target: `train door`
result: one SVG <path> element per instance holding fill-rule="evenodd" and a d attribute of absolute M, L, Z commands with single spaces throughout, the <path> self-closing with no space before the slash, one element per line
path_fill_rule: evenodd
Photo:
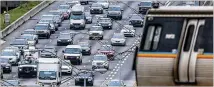
<path fill-rule="evenodd" d="M 194 51 L 194 49 L 196 42 L 199 29 L 199 27 L 204 25 L 205 24 L 205 20 L 201 19 L 185 19 L 184 22 L 181 36 L 178 49 L 179 49 L 178 56 L 177 55 L 178 62 L 176 68 L 178 69 L 173 73 L 177 74 L 177 78 L 175 80 L 176 82 L 181 83 L 194 83 L 196 82 L 195 75 L 195 69 L 196 63 L 198 52 Z"/>

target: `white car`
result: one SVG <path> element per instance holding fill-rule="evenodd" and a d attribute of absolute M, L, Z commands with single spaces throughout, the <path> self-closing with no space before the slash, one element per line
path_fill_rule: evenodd
<path fill-rule="evenodd" d="M 104 9 L 107 9 L 109 6 L 109 2 L 107 1 L 101 1 L 103 0 L 96 2 L 102 5 Z"/>
<path fill-rule="evenodd" d="M 89 40 L 98 38 L 98 39 L 102 40 L 103 38 L 103 27 L 101 26 L 92 26 L 89 31 Z"/>
<path fill-rule="evenodd" d="M 80 65 L 82 62 L 82 49 L 80 45 L 67 45 L 65 49 L 66 50 L 61 51 L 63 52 L 64 59 L 66 60 L 70 60 L 72 64 L 75 64 Z"/>
<path fill-rule="evenodd" d="M 10 49 L 15 51 L 18 57 L 19 60 L 21 57 L 21 52 L 18 47 L 11 46 L 9 47 L 4 48 L 6 49 Z"/>
<path fill-rule="evenodd" d="M 114 33 L 112 38 L 111 39 L 111 44 L 114 45 L 121 45 L 125 46 L 126 44 L 126 38 L 123 33 Z"/>
<path fill-rule="evenodd" d="M 15 51 L 11 49 L 6 49 L 2 50 L 0 54 L 0 58 L 5 58 L 9 59 L 9 62 L 13 65 L 18 65 L 19 58 Z"/>
<path fill-rule="evenodd" d="M 123 29 L 122 27 L 121 33 L 125 34 L 123 35 L 127 37 L 130 36 L 134 37 L 135 35 L 135 30 L 133 26 L 131 25 L 124 25 Z"/>
<path fill-rule="evenodd" d="M 61 65 L 62 71 L 63 72 L 61 73 L 72 74 L 72 67 L 70 66 L 71 64 L 69 60 L 66 60 L 62 61 L 62 67 Z"/>
<path fill-rule="evenodd" d="M 103 69 L 103 68 L 107 70 L 109 69 L 109 64 L 108 57 L 106 55 L 102 54 L 96 54 L 98 55 L 94 55 L 92 62 L 92 69 L 95 70 L 99 69 Z"/>
<path fill-rule="evenodd" d="M 31 34 L 24 34 L 19 37 L 21 38 L 27 39 L 27 44 L 28 42 L 29 46 L 35 46 L 36 44 L 37 42 L 38 44 L 38 38 L 34 36 L 36 35 Z"/>

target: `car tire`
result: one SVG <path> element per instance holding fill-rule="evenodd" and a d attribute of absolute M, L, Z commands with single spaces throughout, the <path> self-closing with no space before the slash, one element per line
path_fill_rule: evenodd
<path fill-rule="evenodd" d="M 122 20 L 122 16 L 121 17 L 120 15 L 119 20 Z"/>
<path fill-rule="evenodd" d="M 50 34 L 47 34 L 46 39 L 49 39 L 50 38 Z"/>
<path fill-rule="evenodd" d="M 18 74 L 18 78 L 21 78 L 21 76 L 22 75 Z"/>
<path fill-rule="evenodd" d="M 89 40 L 92 40 L 92 37 L 89 37 Z"/>
<path fill-rule="evenodd" d="M 102 40 L 103 40 L 103 36 L 99 39 Z"/>

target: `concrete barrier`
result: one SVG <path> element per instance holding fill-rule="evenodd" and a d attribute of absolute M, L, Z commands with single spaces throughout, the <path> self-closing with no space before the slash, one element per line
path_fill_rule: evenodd
<path fill-rule="evenodd" d="M 33 8 L 22 16 L 12 23 L 5 28 L 1 31 L 0 32 L 0 39 L 4 38 L 5 37 L 15 30 L 25 22 L 28 20 L 43 9 L 55 1 L 44 1 L 42 2 L 38 5 Z"/>

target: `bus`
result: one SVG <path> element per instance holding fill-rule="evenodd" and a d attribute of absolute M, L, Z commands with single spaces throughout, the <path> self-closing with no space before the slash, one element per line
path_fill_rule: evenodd
<path fill-rule="evenodd" d="M 135 65 L 137 80 L 137 86 L 172 86 L 178 84 L 194 84 L 198 85 L 209 86 L 213 85 L 213 6 L 192 6 L 187 8 L 186 6 L 169 6 L 167 7 L 161 7 L 157 9 L 150 9 L 144 19 L 145 23 L 144 22 L 143 33 L 141 39 L 140 45 L 138 49 L 135 54 Z"/>

